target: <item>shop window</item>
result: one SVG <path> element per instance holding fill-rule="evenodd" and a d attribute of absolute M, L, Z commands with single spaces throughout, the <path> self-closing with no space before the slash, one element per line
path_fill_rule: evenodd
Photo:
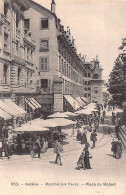
<path fill-rule="evenodd" d="M 3 83 L 7 84 L 7 78 L 8 66 L 6 65 L 4 65 L 3 70 Z"/>
<path fill-rule="evenodd" d="M 41 71 L 45 72 L 49 71 L 49 68 L 48 57 L 40 57 L 40 62 L 39 71 Z"/>
<path fill-rule="evenodd" d="M 49 27 L 49 25 L 48 18 L 42 18 L 41 21 L 41 29 L 48 29 Z"/>
<path fill-rule="evenodd" d="M 49 51 L 49 40 L 47 39 L 40 39 L 40 50 L 38 51 L 42 52 L 46 52 Z"/>
<path fill-rule="evenodd" d="M 43 92 L 47 92 L 48 86 L 48 79 L 41 79 L 41 88 Z"/>

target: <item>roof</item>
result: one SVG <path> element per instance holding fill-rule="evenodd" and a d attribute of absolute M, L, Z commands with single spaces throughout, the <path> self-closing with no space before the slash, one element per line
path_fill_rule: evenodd
<path fill-rule="evenodd" d="M 39 4 L 31 0 L 27 0 L 28 3 L 30 7 L 43 14 L 49 16 L 47 17 L 52 16 L 56 17 L 54 16 L 56 15 L 52 12 L 50 12 L 52 11 Z"/>

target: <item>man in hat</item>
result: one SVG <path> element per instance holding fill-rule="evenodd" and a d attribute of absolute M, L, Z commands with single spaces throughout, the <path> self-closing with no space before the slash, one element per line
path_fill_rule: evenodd
<path fill-rule="evenodd" d="M 59 158 L 60 165 L 62 166 L 61 158 L 61 154 L 60 154 L 63 150 L 61 143 L 57 140 L 56 141 L 56 142 L 54 146 L 54 153 L 56 153 L 56 158 L 55 163 L 57 164 Z"/>

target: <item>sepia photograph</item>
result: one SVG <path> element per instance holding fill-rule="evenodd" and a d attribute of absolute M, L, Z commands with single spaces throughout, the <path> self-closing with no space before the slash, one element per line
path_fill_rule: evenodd
<path fill-rule="evenodd" d="M 0 187 L 1 195 L 79 195 L 126 195 L 126 0 L 0 0 Z"/>

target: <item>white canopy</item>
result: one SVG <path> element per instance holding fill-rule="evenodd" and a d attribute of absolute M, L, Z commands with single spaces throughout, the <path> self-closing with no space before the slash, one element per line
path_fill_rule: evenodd
<path fill-rule="evenodd" d="M 57 127 L 58 126 L 66 126 L 76 124 L 76 122 L 74 121 L 62 118 L 57 118 L 59 119 L 55 118 L 51 118 L 53 119 L 47 119 L 46 121 L 53 123 L 55 123 Z"/>
<path fill-rule="evenodd" d="M 65 115 L 72 116 L 77 116 L 77 114 L 70 112 L 66 111 L 68 112 L 64 112 Z"/>
<path fill-rule="evenodd" d="M 87 105 L 87 108 L 92 108 L 90 109 L 95 108 L 96 108 L 96 103 L 91 103 Z"/>
<path fill-rule="evenodd" d="M 76 112 L 78 114 L 91 115 L 92 113 L 92 111 L 90 109 L 86 108 L 87 109 L 83 109 Z"/>
<path fill-rule="evenodd" d="M 8 120 L 12 118 L 12 116 L 4 111 L 5 110 L 0 109 L 0 117 L 5 118 L 3 119 Z"/>
<path fill-rule="evenodd" d="M 14 131 L 18 131 L 23 132 L 21 131 L 25 132 L 36 131 L 47 131 L 50 129 L 42 127 L 34 124 L 34 125 L 29 123 L 25 123 L 27 124 L 24 124 L 20 127 L 15 128 Z"/>
<path fill-rule="evenodd" d="M 69 118 L 69 116 L 63 113 L 58 112 L 53 114 L 48 116 L 48 118 Z"/>
<path fill-rule="evenodd" d="M 15 109 L 16 110 L 22 114 L 26 114 L 26 111 L 22 109 L 22 108 L 17 105 L 12 101 L 9 99 L 4 99 L 4 102 L 10 106 L 14 108 L 12 109 Z"/>
<path fill-rule="evenodd" d="M 22 108 L 19 107 L 13 102 L 11 100 L 9 101 L 5 100 L 7 101 L 3 100 L 5 101 L 0 100 L 0 108 L 3 110 L 7 113 L 13 116 L 18 117 L 22 116 L 22 114 L 24 114 L 25 112 L 24 110 L 24 113 L 20 112 L 22 111 L 18 111 Z"/>
<path fill-rule="evenodd" d="M 47 121 L 48 120 L 44 120 L 42 119 L 39 118 L 35 119 L 29 122 L 34 125 L 39 125 L 41 127 L 56 127 L 57 125 L 55 123 Z"/>

